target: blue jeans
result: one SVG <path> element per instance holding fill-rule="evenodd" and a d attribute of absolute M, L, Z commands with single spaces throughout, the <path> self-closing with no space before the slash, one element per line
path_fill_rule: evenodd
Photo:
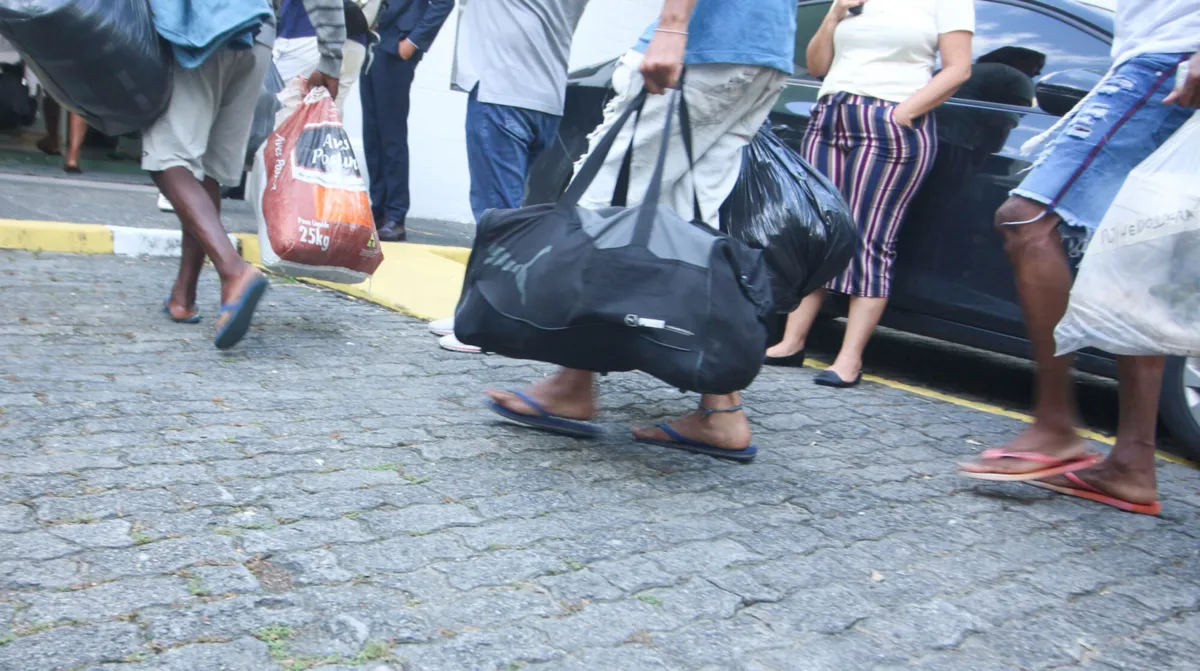
<path fill-rule="evenodd" d="M 529 169 L 539 154 L 553 142 L 562 116 L 517 107 L 479 102 L 477 86 L 470 94 L 466 117 L 466 133 L 470 187 L 470 204 L 477 223 L 488 209 L 514 209 L 521 206 Z"/>
<path fill-rule="evenodd" d="M 1044 204 L 1069 226 L 1085 230 L 1087 236 L 1098 227 L 1129 173 L 1160 146 L 1192 116 L 1193 110 L 1174 105 L 1161 104 L 1173 88 L 1177 69 L 1191 54 L 1145 54 L 1125 62 L 1099 84 L 1092 95 L 1048 142 L 1033 167 L 1013 194 Z"/>

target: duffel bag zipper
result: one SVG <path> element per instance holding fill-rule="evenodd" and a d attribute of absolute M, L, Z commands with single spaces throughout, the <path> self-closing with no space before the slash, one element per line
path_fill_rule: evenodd
<path fill-rule="evenodd" d="M 684 329 L 668 325 L 664 320 L 652 319 L 639 317 L 636 315 L 630 314 L 625 317 L 624 321 L 627 326 L 638 328 L 647 328 L 657 330 L 663 330 L 687 336 L 694 336 L 695 334 Z"/>

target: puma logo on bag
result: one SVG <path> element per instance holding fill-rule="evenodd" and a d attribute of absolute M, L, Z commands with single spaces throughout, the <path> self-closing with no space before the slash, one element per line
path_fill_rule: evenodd
<path fill-rule="evenodd" d="M 552 251 L 552 246 L 546 246 L 531 259 L 524 263 L 517 263 L 510 252 L 502 246 L 493 244 L 489 247 L 487 256 L 484 261 L 484 265 L 498 267 L 501 271 L 513 273 L 515 283 L 523 305 L 527 302 L 525 289 L 528 269 L 544 255 Z"/>

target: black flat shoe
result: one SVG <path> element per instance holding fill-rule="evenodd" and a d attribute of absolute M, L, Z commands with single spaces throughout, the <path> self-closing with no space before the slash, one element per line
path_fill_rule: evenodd
<path fill-rule="evenodd" d="M 861 371 L 853 381 L 847 381 L 841 378 L 837 373 L 829 369 L 822 371 L 814 377 L 814 383 L 818 385 L 834 388 L 850 388 L 858 386 L 861 383 L 862 377 Z"/>
<path fill-rule="evenodd" d="M 791 355 L 780 357 L 764 356 L 764 365 L 783 367 L 792 367 L 799 368 L 804 367 L 806 359 L 806 351 L 803 349 Z"/>

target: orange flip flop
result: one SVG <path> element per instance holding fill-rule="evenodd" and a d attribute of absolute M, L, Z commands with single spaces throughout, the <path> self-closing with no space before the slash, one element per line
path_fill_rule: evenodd
<path fill-rule="evenodd" d="M 1014 451 L 1001 448 L 987 449 L 979 455 L 981 459 L 1015 459 L 1034 462 L 1046 465 L 1043 469 L 1021 473 L 975 472 L 959 469 L 959 475 L 971 478 L 992 481 L 1032 481 L 1069 473 L 1091 467 L 1101 461 L 1105 456 L 1100 453 L 1088 453 L 1068 459 L 1063 459 L 1039 453 Z"/>
<path fill-rule="evenodd" d="M 1040 481 L 1030 481 L 1028 484 L 1069 496 L 1082 498 L 1114 507 L 1132 513 L 1157 516 L 1161 513 L 1161 504 L 1156 501 L 1150 504 L 1138 504 L 1126 501 L 1105 493 L 1085 482 L 1073 473 L 1067 473 L 1063 476 L 1073 483 L 1076 487 L 1065 487 Z"/>

